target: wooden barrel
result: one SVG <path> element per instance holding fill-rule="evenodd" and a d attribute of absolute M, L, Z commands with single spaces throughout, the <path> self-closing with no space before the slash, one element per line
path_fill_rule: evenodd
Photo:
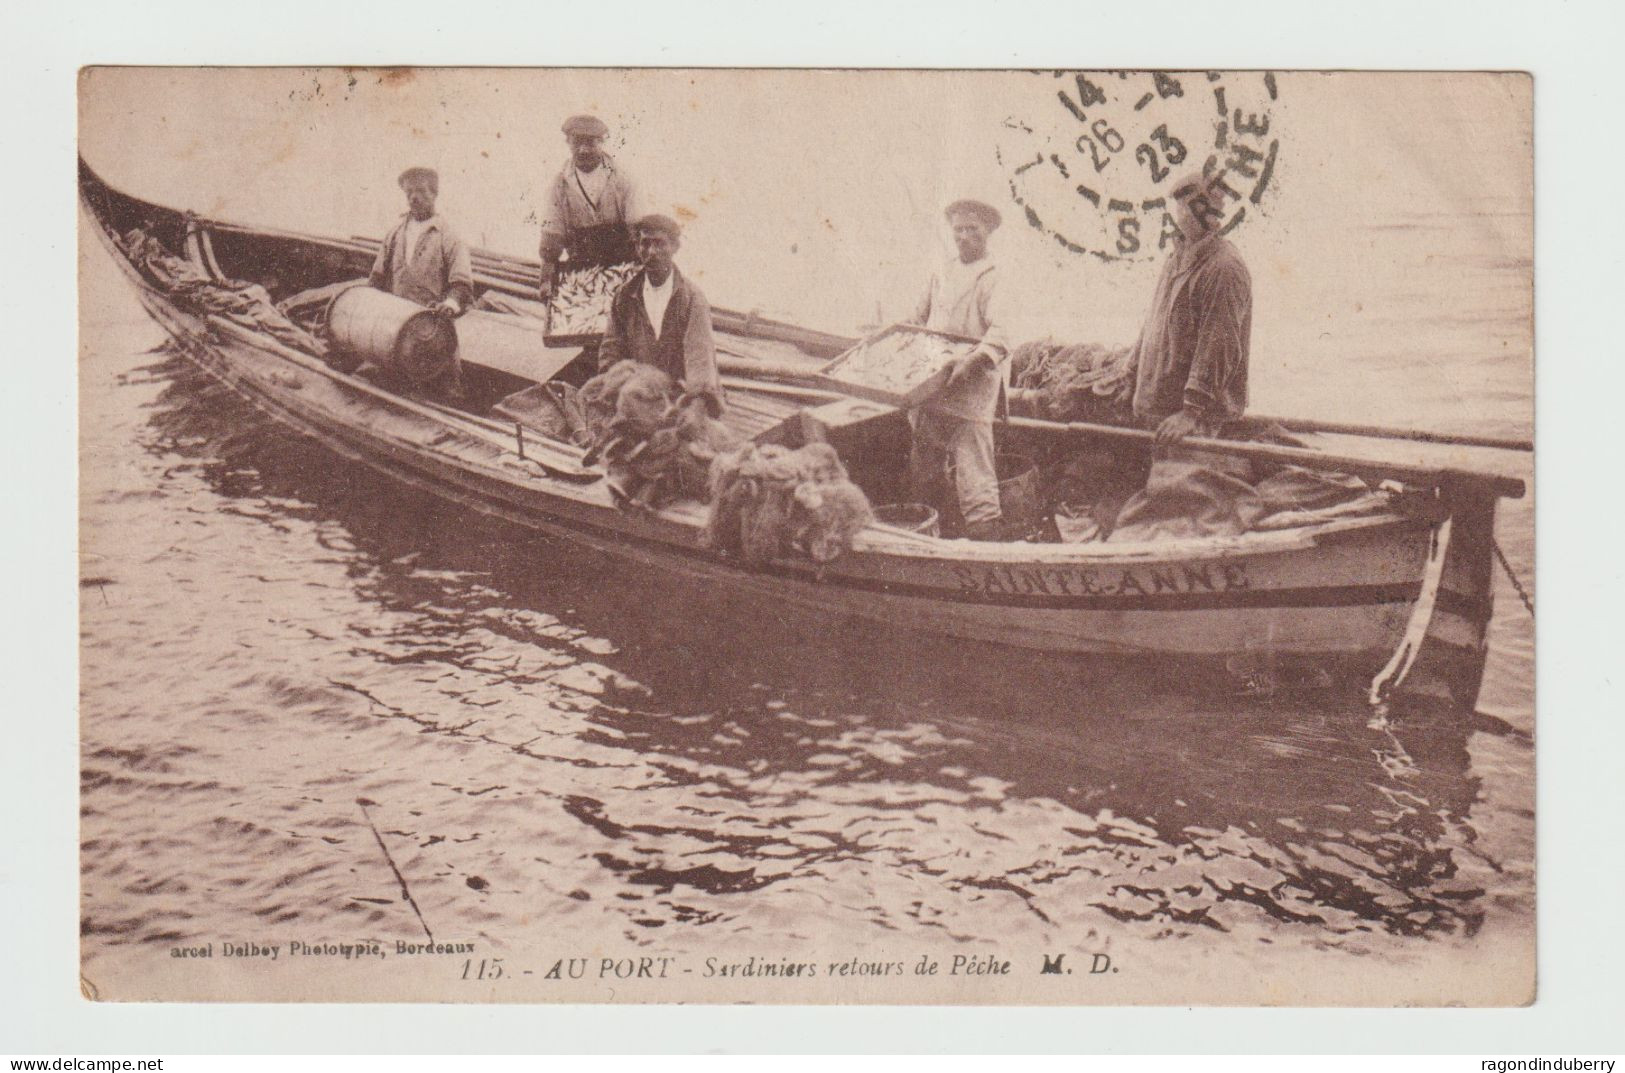
<path fill-rule="evenodd" d="M 344 353 L 398 373 L 415 385 L 426 385 L 454 369 L 458 343 L 457 331 L 450 319 L 435 314 L 413 302 L 367 285 L 357 285 L 339 293 L 328 308 L 327 329 L 332 345 Z"/>

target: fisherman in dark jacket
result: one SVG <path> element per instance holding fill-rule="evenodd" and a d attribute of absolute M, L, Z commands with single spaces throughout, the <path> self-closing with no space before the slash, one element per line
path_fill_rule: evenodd
<path fill-rule="evenodd" d="M 1258 477 L 1248 460 L 1176 445 L 1190 436 L 1210 437 L 1234 435 L 1247 404 L 1252 295 L 1250 275 L 1234 246 L 1219 233 L 1226 193 L 1222 171 L 1194 174 L 1174 184 L 1168 201 L 1181 235 L 1177 249 L 1164 266 L 1136 347 L 1137 379 L 1132 408 L 1142 426 L 1153 431 L 1156 446 L 1144 488 L 1122 505 L 1109 539 L 1120 542 L 1230 535 L 1245 531 Z"/>
<path fill-rule="evenodd" d="M 624 284 L 611 302 L 609 321 L 598 354 L 600 372 L 627 358 L 654 366 L 680 384 L 685 394 L 702 400 L 713 418 L 721 414 L 723 399 L 717 367 L 709 304 L 703 294 L 676 269 L 673 258 L 680 245 L 680 225 L 667 216 L 655 214 L 642 217 L 634 226 L 637 253 L 643 267 Z"/>
<path fill-rule="evenodd" d="M 1213 435 L 1226 423 L 1241 417 L 1246 406 L 1252 303 L 1251 277 L 1236 248 L 1216 230 L 1223 219 L 1223 172 L 1197 173 L 1176 183 L 1168 202 L 1182 236 L 1159 277 L 1152 303 L 1136 346 L 1137 383 L 1133 401 L 1134 413 L 1147 428 L 1154 430 L 1158 445 L 1172 444 L 1192 434 Z"/>

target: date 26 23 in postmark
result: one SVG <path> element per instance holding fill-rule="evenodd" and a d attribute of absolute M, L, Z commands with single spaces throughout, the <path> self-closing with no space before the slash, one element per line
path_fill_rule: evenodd
<path fill-rule="evenodd" d="M 1224 234 L 1263 212 L 1279 156 L 1277 81 L 1272 73 L 1163 72 L 1057 73 L 1039 74 L 1048 84 L 1031 114 L 1004 118 L 995 151 L 1008 179 L 1010 194 L 1029 224 L 1070 251 L 1111 261 L 1150 257 L 1164 251 L 1179 233 L 1169 206 L 1174 184 L 1192 171 L 1223 171 L 1215 186 L 1221 193 Z"/>

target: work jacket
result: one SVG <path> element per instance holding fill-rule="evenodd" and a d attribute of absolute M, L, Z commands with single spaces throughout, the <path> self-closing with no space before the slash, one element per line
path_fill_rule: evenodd
<path fill-rule="evenodd" d="M 723 400 L 717 366 L 710 307 L 701 291 L 672 267 L 672 293 L 657 337 L 648 315 L 643 296 L 645 273 L 642 269 L 628 279 L 612 299 L 608 324 L 599 349 L 599 371 L 606 370 L 620 360 L 630 359 L 655 366 L 682 385 L 686 392 L 703 395 L 713 415 L 720 414 Z"/>
<path fill-rule="evenodd" d="M 1008 376 L 1008 349 L 997 290 L 999 274 L 997 265 L 989 256 L 970 264 L 951 262 L 932 275 L 925 294 L 915 309 L 911 322 L 930 329 L 977 339 L 996 362 L 993 368 L 962 375 L 958 381 L 923 404 L 925 408 L 940 414 L 971 420 L 991 422 L 995 417 L 998 400 Z"/>
<path fill-rule="evenodd" d="M 437 214 L 426 221 L 413 250 L 406 250 L 404 238 L 408 213 L 386 236 L 370 272 L 369 281 L 371 285 L 424 306 L 434 305 L 451 295 L 465 309 L 472 303 L 472 275 L 470 255 L 467 247 Z"/>
<path fill-rule="evenodd" d="M 1252 302 L 1250 276 L 1234 246 L 1221 236 L 1213 235 L 1185 244 L 1167 261 L 1158 281 L 1150 310 L 1136 344 L 1136 387 L 1132 407 L 1139 418 L 1161 420 L 1187 406 L 1214 420 L 1240 417 L 1246 409 Z"/>

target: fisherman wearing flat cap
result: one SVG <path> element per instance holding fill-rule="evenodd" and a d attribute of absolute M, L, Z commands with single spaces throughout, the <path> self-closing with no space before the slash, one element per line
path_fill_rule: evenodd
<path fill-rule="evenodd" d="M 443 316 L 458 316 L 471 304 L 473 282 L 469 249 L 434 210 L 438 191 L 438 173 L 426 167 L 412 167 L 401 173 L 398 182 L 406 196 L 408 211 L 386 237 L 370 272 L 370 285 L 427 307 Z"/>
<path fill-rule="evenodd" d="M 988 238 L 1001 222 L 999 211 L 984 202 L 964 198 L 949 205 L 944 215 L 951 228 L 957 254 L 933 274 L 910 322 L 926 328 L 981 340 L 975 351 L 955 361 L 944 389 L 909 414 L 913 433 L 909 470 L 911 487 L 922 501 L 957 506 L 965 537 L 995 540 L 1001 533 L 1001 517 L 992 423 L 1008 369 L 1008 350 L 1000 313 L 997 265 L 988 254 Z"/>
<path fill-rule="evenodd" d="M 544 302 L 551 293 L 556 265 L 567 251 L 570 261 L 586 265 L 626 263 L 634 258 L 631 224 L 639 217 L 633 184 L 602 148 L 609 129 L 599 118 L 589 115 L 573 115 L 561 127 L 570 148 L 570 159 L 550 184 L 545 197 L 540 249 L 542 268 L 540 296 Z"/>
<path fill-rule="evenodd" d="M 612 301 L 608 322 L 598 355 L 600 372 L 627 358 L 657 367 L 682 386 L 685 396 L 703 405 L 713 418 L 722 414 L 723 397 L 718 373 L 709 303 L 699 289 L 678 271 L 672 259 L 680 245 L 680 228 L 675 219 L 654 213 L 640 218 L 634 226 L 637 255 L 642 267 L 618 291 Z"/>

